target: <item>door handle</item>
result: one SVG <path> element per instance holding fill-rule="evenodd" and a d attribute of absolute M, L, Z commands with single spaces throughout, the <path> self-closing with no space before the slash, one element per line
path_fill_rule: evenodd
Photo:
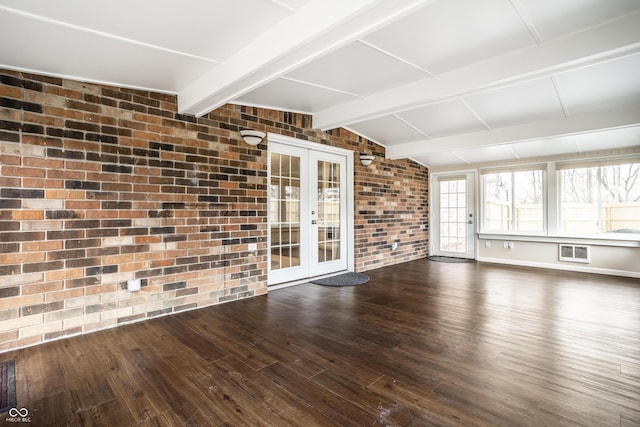
<path fill-rule="evenodd" d="M 473 222 L 474 221 L 470 220 L 469 219 L 468 224 L 473 224 Z"/>
<path fill-rule="evenodd" d="M 314 225 L 317 224 L 317 220 L 313 219 L 315 220 L 313 220 L 310 222 Z"/>

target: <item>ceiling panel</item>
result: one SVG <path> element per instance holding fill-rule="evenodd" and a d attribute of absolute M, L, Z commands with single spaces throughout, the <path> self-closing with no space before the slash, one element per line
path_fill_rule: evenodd
<path fill-rule="evenodd" d="M 0 11 L 0 27 L 3 33 L 21 35 L 11 39 L 11 43 L 0 43 L 0 66 L 10 64 L 12 68 L 35 70 L 49 74 L 76 77 L 83 80 L 120 83 L 125 82 L 130 86 L 176 92 L 205 71 L 215 65 L 210 62 L 163 51 L 150 49 L 111 38 L 105 38 L 91 33 L 79 32 L 71 28 L 41 22 Z M 109 64 L 105 64 L 104 58 L 109 58 Z M 87 49 L 88 44 L 92 49 Z"/>
<path fill-rule="evenodd" d="M 610 1 L 594 0 L 520 0 L 543 40 L 547 40 L 588 27 L 593 26 L 640 9 L 640 2 L 636 0 L 614 0 Z"/>
<path fill-rule="evenodd" d="M 324 56 L 317 60 L 305 65 L 286 76 L 294 79 L 362 96 L 373 94 L 395 86 L 411 82 L 428 76 L 426 73 L 381 52 L 365 44 L 356 41 Z"/>
<path fill-rule="evenodd" d="M 455 154 L 469 163 L 479 163 L 492 161 L 513 160 L 518 159 L 510 148 L 508 144 L 503 145 L 489 146 L 470 150 L 466 150 L 455 152 Z"/>
<path fill-rule="evenodd" d="M 640 127 L 630 127 L 570 136 L 529 141 L 517 143 L 450 152 L 432 153 L 423 156 L 415 157 L 415 160 L 430 167 L 461 166 L 477 163 L 568 155 L 574 153 L 621 149 L 640 146 Z"/>
<path fill-rule="evenodd" d="M 535 41 L 508 0 L 452 0 L 438 2 L 367 36 L 365 40 L 397 56 L 437 74 L 454 69 L 514 50 L 535 45 Z"/>
<path fill-rule="evenodd" d="M 581 151 L 575 141 L 573 136 L 566 136 L 568 137 L 563 137 L 540 140 L 529 141 L 513 144 L 510 146 L 519 158 L 528 158 L 549 156 L 565 154 Z"/>
<path fill-rule="evenodd" d="M 581 151 L 591 151 L 611 149 L 631 147 L 640 147 L 640 127 L 630 127 L 586 134 L 576 135 L 574 138 Z"/>
<path fill-rule="evenodd" d="M 356 133 L 367 137 L 386 146 L 389 146 L 401 143 L 423 139 L 426 137 L 395 116 L 391 115 L 352 124 L 348 128 Z"/>
<path fill-rule="evenodd" d="M 470 110 L 459 100 L 452 100 L 407 111 L 397 114 L 403 119 L 407 121 L 421 131 L 434 138 L 475 131 L 486 130 L 486 128 Z"/>
<path fill-rule="evenodd" d="M 269 1 L 287 8 L 294 9 L 298 9 L 303 6 L 310 1 L 308 0 L 269 0 Z"/>
<path fill-rule="evenodd" d="M 451 153 L 446 152 L 442 153 L 431 153 L 430 155 L 414 157 L 416 161 L 431 168 L 445 166 L 449 165 L 466 164 L 462 159 Z"/>
<path fill-rule="evenodd" d="M 443 152 L 431 153 L 427 155 L 414 157 L 415 160 L 430 167 L 461 166 L 485 162 L 511 160 L 516 160 L 517 156 L 514 154 L 509 145 L 500 145 L 498 146 L 481 147 L 476 149 L 451 152 Z"/>
<path fill-rule="evenodd" d="M 0 0 L 0 4 L 58 21 L 149 44 L 204 57 L 218 61 L 222 61 L 253 39 L 289 15 L 291 11 L 268 0 L 245 0 L 241 1 L 213 0 L 204 1 L 194 0 L 183 0 L 179 2 L 166 0 L 137 0 L 133 1 L 115 0 L 100 2 L 81 0 L 52 1 L 48 0 Z"/>
<path fill-rule="evenodd" d="M 354 96 L 321 88 L 282 78 L 275 80 L 248 93 L 238 98 L 237 102 L 252 105 L 273 107 L 287 111 L 293 111 L 309 113 L 356 99 Z M 294 92 L 296 96 L 290 96 Z"/>
<path fill-rule="evenodd" d="M 466 97 L 465 100 L 470 107 L 492 128 L 511 126 L 533 121 L 540 121 L 555 118 L 562 118 L 564 114 L 556 91 L 551 78 L 546 78 Z"/>
<path fill-rule="evenodd" d="M 640 53 L 616 60 L 584 68 L 561 74 L 556 77 L 562 99 L 567 107 L 569 114 L 576 114 L 616 106 L 640 103 Z"/>

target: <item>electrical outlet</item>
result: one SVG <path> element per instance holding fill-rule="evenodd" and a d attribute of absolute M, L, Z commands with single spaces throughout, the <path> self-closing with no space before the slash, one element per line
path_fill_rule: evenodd
<path fill-rule="evenodd" d="M 504 249 L 508 249 L 509 248 L 509 244 L 508 243 L 510 242 L 504 241 L 503 243 L 503 247 Z"/>
<path fill-rule="evenodd" d="M 514 242 L 508 242 L 508 249 L 514 249 Z"/>
<path fill-rule="evenodd" d="M 257 243 L 249 243 L 248 246 L 248 251 L 252 251 L 252 252 L 257 250 Z"/>
<path fill-rule="evenodd" d="M 487 240 L 484 243 L 484 247 L 487 248 L 491 248 L 491 241 Z"/>
<path fill-rule="evenodd" d="M 392 249 L 393 251 L 397 250 L 398 246 L 398 242 L 393 242 L 392 247 Z"/>
<path fill-rule="evenodd" d="M 131 280 L 127 280 L 127 288 L 129 292 L 133 292 L 138 291 L 141 289 L 141 280 L 139 279 L 133 279 Z"/>

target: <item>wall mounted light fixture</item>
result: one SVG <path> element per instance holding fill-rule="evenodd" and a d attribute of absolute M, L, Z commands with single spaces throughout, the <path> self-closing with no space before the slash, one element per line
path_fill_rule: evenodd
<path fill-rule="evenodd" d="M 375 158 L 376 157 L 372 155 L 368 155 L 360 154 L 360 160 L 362 165 L 366 166 L 370 165 Z"/>
<path fill-rule="evenodd" d="M 248 145 L 255 146 L 259 144 L 263 140 L 266 135 L 264 132 L 248 129 L 240 130 L 240 133 L 243 139 Z"/>

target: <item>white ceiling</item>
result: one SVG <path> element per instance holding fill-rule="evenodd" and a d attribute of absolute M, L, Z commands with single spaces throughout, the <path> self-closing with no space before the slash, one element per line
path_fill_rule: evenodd
<path fill-rule="evenodd" d="M 0 67 L 177 94 L 181 112 L 202 115 L 228 101 L 313 114 L 314 126 L 323 129 L 345 127 L 387 147 L 388 158 L 411 158 L 432 168 L 640 146 L 640 0 L 186 0 L 179 2 L 164 0 L 89 2 L 85 0 L 0 0 Z"/>

